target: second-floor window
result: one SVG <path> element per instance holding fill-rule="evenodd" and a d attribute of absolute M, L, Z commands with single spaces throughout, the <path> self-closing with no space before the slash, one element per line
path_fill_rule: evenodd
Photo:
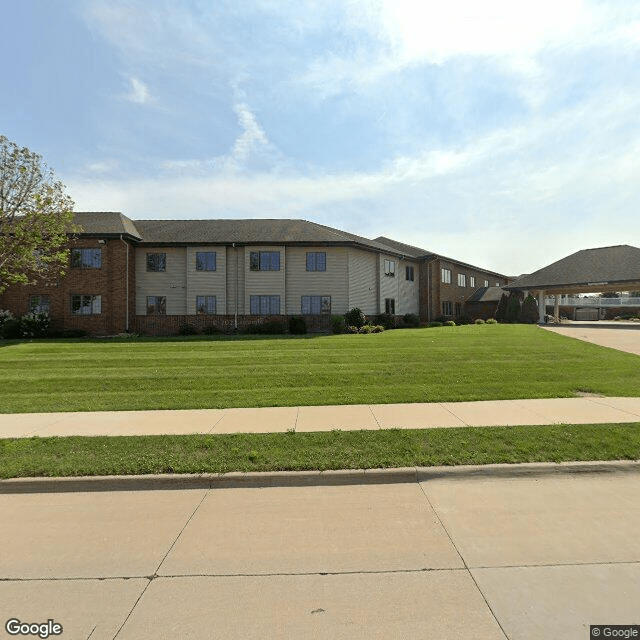
<path fill-rule="evenodd" d="M 474 276 L 470 276 L 469 281 L 470 287 L 475 287 L 475 278 Z"/>
<path fill-rule="evenodd" d="M 216 252 L 196 252 L 196 271 L 216 271 Z"/>
<path fill-rule="evenodd" d="M 414 267 L 412 266 L 406 266 L 406 280 L 409 281 L 414 281 Z"/>
<path fill-rule="evenodd" d="M 166 253 L 146 253 L 146 267 L 148 272 L 166 272 Z"/>
<path fill-rule="evenodd" d="M 395 277 L 395 261 L 389 260 L 385 260 L 384 263 L 384 272 L 385 276 L 394 277 Z"/>
<path fill-rule="evenodd" d="M 280 271 L 280 251 L 260 251 L 258 252 L 250 252 L 250 271 Z"/>
<path fill-rule="evenodd" d="M 441 282 L 447 284 L 451 283 L 451 276 L 452 274 L 450 269 L 442 268 L 441 271 Z"/>
<path fill-rule="evenodd" d="M 99 248 L 73 248 L 71 251 L 71 268 L 101 268 L 102 264 L 102 250 Z"/>
<path fill-rule="evenodd" d="M 466 287 L 466 275 L 464 274 L 458 274 L 458 286 L 462 287 Z"/>
<path fill-rule="evenodd" d="M 306 252 L 306 271 L 326 271 L 326 252 Z"/>

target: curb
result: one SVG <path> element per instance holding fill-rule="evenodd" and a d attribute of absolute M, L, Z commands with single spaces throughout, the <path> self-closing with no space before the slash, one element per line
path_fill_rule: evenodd
<path fill-rule="evenodd" d="M 274 472 L 235 472 L 224 474 L 197 474 L 65 477 L 43 478 L 19 478 L 0 480 L 0 494 L 130 491 L 279 487 L 332 486 L 426 482 L 439 479 L 466 480 L 471 478 L 488 479 L 500 479 L 553 476 L 558 475 L 640 473 L 640 461 L 623 461 L 505 464 L 441 467 L 421 467 L 386 469 Z"/>

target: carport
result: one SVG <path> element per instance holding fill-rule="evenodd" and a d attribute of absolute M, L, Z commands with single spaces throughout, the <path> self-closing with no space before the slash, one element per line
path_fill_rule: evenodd
<path fill-rule="evenodd" d="M 533 273 L 524 275 L 503 287 L 505 290 L 528 292 L 538 297 L 539 322 L 544 323 L 545 307 L 545 296 L 555 296 L 554 317 L 559 318 L 559 295 L 564 294 L 591 293 L 640 290 L 640 249 L 629 245 L 615 246 L 581 250 Z"/>

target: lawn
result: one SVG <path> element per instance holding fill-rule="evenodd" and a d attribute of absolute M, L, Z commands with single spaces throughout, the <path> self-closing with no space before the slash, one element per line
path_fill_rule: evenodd
<path fill-rule="evenodd" d="M 32 438 L 24 439 L 0 439 L 0 478 L 146 474 L 155 473 L 221 473 L 233 471 L 313 470 L 387 468 L 421 466 L 587 460 L 640 459 L 640 423 L 600 425 L 551 425 L 515 427 L 487 427 L 417 430 L 397 430 L 303 433 L 166 436 Z"/>
<path fill-rule="evenodd" d="M 578 391 L 620 396 L 640 396 L 640 362 L 636 356 L 567 338 L 526 325 L 472 325 L 468 326 L 389 331 L 381 334 L 263 338 L 195 338 L 9 342 L 0 343 L 0 413 L 32 412 L 209 408 L 485 400 L 494 399 L 573 397 Z"/>

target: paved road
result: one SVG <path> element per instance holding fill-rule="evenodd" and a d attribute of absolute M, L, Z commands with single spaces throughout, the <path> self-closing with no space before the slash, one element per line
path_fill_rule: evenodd
<path fill-rule="evenodd" d="M 628 624 L 640 622 L 640 463 L 611 463 L 599 465 L 535 465 L 487 469 L 428 469 L 414 482 L 325 486 L 264 486 L 260 488 L 197 488 L 178 490 L 41 493 L 0 493 L 0 618 L 32 622 L 54 621 L 64 627 L 62 638 L 99 640 L 194 639 L 361 639 L 587 640 L 590 624 Z"/>

